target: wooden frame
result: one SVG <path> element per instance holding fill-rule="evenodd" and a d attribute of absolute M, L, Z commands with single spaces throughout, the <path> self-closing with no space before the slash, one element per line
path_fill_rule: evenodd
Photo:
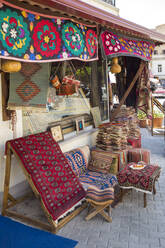
<path fill-rule="evenodd" d="M 91 111 L 92 115 L 95 128 L 96 128 L 100 125 L 102 121 L 101 120 L 100 110 L 98 106 L 96 107 L 91 108 Z"/>
<path fill-rule="evenodd" d="M 55 233 L 74 217 L 78 214 L 85 208 L 86 208 L 87 204 L 86 202 L 83 203 L 72 212 L 58 222 L 54 221 L 46 208 L 42 199 L 30 176 L 25 169 L 19 157 L 14 150 L 10 145 L 10 143 L 8 143 L 7 148 L 6 169 L 5 174 L 4 193 L 3 200 L 2 215 L 5 216 L 13 217 L 27 223 Z M 42 222 L 33 218 L 28 217 L 8 209 L 10 208 L 21 202 L 22 202 L 26 199 L 31 196 L 31 193 L 21 197 L 17 199 L 12 196 L 9 192 L 10 184 L 11 163 L 11 155 L 14 154 L 16 158 L 17 158 L 22 169 L 25 175 L 28 182 L 32 189 L 34 194 L 39 200 L 42 208 L 48 220 L 48 223 Z"/>
<path fill-rule="evenodd" d="M 62 131 L 61 125 L 57 125 L 57 126 L 50 127 L 52 128 L 50 129 L 53 137 L 56 142 L 61 141 L 64 139 Z"/>
<path fill-rule="evenodd" d="M 77 118 L 76 121 L 76 129 L 77 133 L 78 133 L 84 130 L 84 118 Z"/>

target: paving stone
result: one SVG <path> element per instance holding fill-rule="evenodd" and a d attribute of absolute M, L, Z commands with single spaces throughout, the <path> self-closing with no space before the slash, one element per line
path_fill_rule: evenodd
<path fill-rule="evenodd" d="M 108 248 L 129 248 L 128 243 L 129 242 L 117 241 L 110 241 L 108 245 Z"/>
<path fill-rule="evenodd" d="M 164 238 L 160 238 L 160 247 L 164 248 L 165 246 L 165 235 Z"/>
<path fill-rule="evenodd" d="M 96 216 L 89 221 L 85 221 L 85 217 L 87 213 L 86 209 L 64 226 L 57 234 L 64 237 L 73 239 L 79 242 L 76 248 L 165 248 L 165 176 L 165 146 L 164 137 L 151 136 L 151 134 L 145 129 L 141 129 L 142 137 L 142 146 L 147 149 L 151 149 L 151 159 L 152 163 L 156 163 L 162 167 L 162 171 L 158 183 L 156 183 L 156 188 L 157 192 L 153 200 L 152 195 L 147 194 L 147 207 L 143 208 L 143 193 L 134 191 L 136 190 L 128 191 L 124 196 L 123 201 L 116 206 L 112 211 L 112 223 L 108 223 L 99 215 Z M 26 205 L 23 205 L 23 211 L 25 212 Z M 33 209 L 31 207 L 32 212 L 33 214 Z"/>

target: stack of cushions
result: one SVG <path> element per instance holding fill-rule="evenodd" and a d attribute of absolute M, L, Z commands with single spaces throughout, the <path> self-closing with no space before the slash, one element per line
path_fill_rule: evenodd
<path fill-rule="evenodd" d="M 100 125 L 100 129 L 98 134 L 97 137 L 97 142 L 96 146 L 104 150 L 111 151 L 117 151 L 128 148 L 127 147 L 127 132 L 125 128 L 125 124 L 115 123 L 111 122 L 113 123 L 108 123 Z"/>

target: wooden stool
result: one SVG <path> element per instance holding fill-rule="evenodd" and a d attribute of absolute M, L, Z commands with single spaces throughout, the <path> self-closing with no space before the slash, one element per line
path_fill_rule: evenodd
<path fill-rule="evenodd" d="M 111 205 L 114 199 L 114 190 L 113 188 L 109 188 L 102 190 L 99 189 L 94 187 L 89 187 L 87 191 L 86 197 L 86 201 L 90 204 L 90 207 L 92 207 L 92 213 L 89 209 L 89 212 L 85 219 L 88 220 L 89 220 L 99 213 L 100 214 L 109 222 L 112 222 L 111 213 Z"/>

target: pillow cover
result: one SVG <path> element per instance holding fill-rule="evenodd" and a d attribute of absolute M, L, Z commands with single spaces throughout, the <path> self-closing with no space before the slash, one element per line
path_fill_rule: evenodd
<path fill-rule="evenodd" d="M 68 152 L 65 152 L 64 154 L 73 170 L 77 176 L 79 176 L 85 173 L 87 169 L 88 165 L 89 158 L 90 154 L 90 150 L 88 146 L 84 146 L 75 149 Z"/>
<path fill-rule="evenodd" d="M 113 159 L 112 154 L 109 153 L 104 151 L 96 150 L 92 150 L 91 153 L 91 158 L 89 164 L 89 170 L 97 172 L 110 173 L 111 170 L 109 169 L 111 168 Z M 113 165 L 114 167 L 114 164 Z"/>

